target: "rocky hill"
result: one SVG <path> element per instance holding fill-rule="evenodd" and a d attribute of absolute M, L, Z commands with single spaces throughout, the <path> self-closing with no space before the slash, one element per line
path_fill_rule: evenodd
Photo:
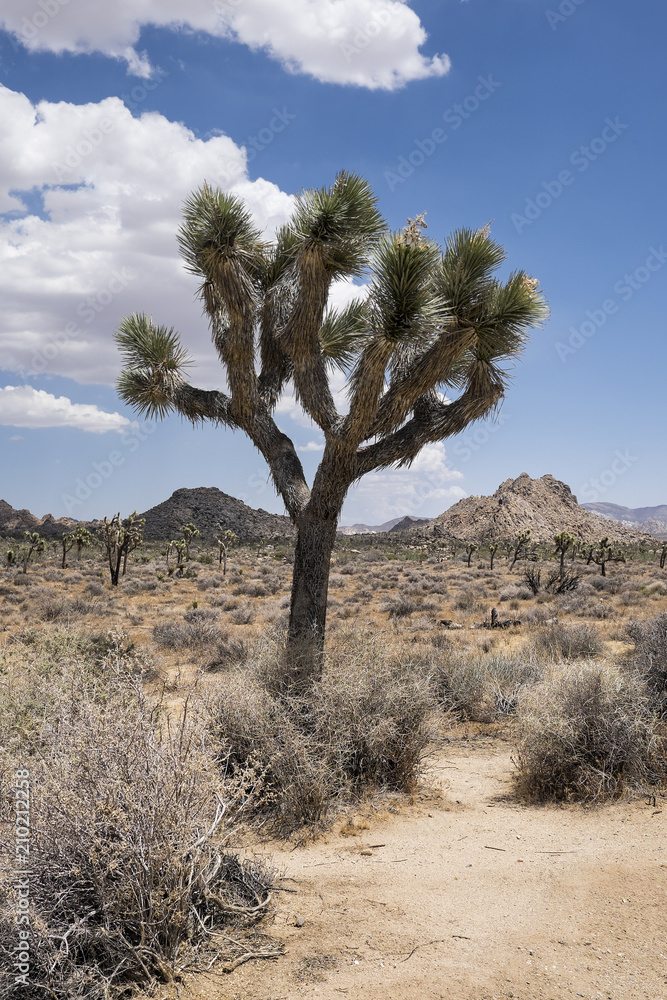
<path fill-rule="evenodd" d="M 180 527 L 186 523 L 194 523 L 204 538 L 212 541 L 219 522 L 226 529 L 232 530 L 240 541 L 294 537 L 295 529 L 288 517 L 269 513 L 261 509 L 254 509 L 214 487 L 201 487 L 192 489 L 183 488 L 175 491 L 169 499 L 146 511 L 141 516 L 147 520 L 143 536 L 148 540 L 166 540 L 180 537 Z"/>
<path fill-rule="evenodd" d="M 652 541 L 651 536 L 602 517 L 580 506 L 568 486 L 549 474 L 535 480 L 524 473 L 515 479 L 507 479 L 490 498 L 473 496 L 461 500 L 431 522 L 427 527 L 414 529 L 414 533 L 421 538 L 432 538 L 434 534 L 469 541 L 512 538 L 528 528 L 534 541 L 550 543 L 556 533 L 567 531 L 584 542 L 594 542 L 607 535 L 613 542 L 631 544 Z"/>
<path fill-rule="evenodd" d="M 26 509 L 15 509 L 4 500 L 0 500 L 0 535 L 11 536 L 21 536 L 25 530 L 37 531 L 43 536 L 49 538 L 58 538 L 64 533 L 71 530 L 81 523 L 66 517 L 55 519 L 50 513 L 39 519 Z"/>
<path fill-rule="evenodd" d="M 667 539 L 667 505 L 661 505 L 637 508 L 630 508 L 606 502 L 583 503 L 584 508 L 605 518 L 619 522 L 626 527 L 646 532 L 660 539 Z"/>

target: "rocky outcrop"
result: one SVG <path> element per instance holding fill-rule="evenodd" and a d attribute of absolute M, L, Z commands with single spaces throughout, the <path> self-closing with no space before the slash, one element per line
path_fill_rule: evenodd
<path fill-rule="evenodd" d="M 466 497 L 434 519 L 425 529 L 415 529 L 415 533 L 424 538 L 437 535 L 475 542 L 513 538 L 525 530 L 530 530 L 532 539 L 538 542 L 551 542 L 555 534 L 565 530 L 584 542 L 595 542 L 606 535 L 615 543 L 636 544 L 653 542 L 651 536 L 599 516 L 580 506 L 568 486 L 549 474 L 534 480 L 524 472 L 517 479 L 509 479 L 502 483 L 491 497 Z"/>
<path fill-rule="evenodd" d="M 79 522 L 67 517 L 55 519 L 50 513 L 39 519 L 26 509 L 15 509 L 4 500 L 0 500 L 0 534 L 7 536 L 22 536 L 24 531 L 37 531 L 45 538 L 58 538 L 64 533 L 72 530 L 82 523 L 87 527 L 92 527 L 87 522 Z"/>
<path fill-rule="evenodd" d="M 141 516 L 146 519 L 144 537 L 148 540 L 167 540 L 180 537 L 180 529 L 183 524 L 194 523 L 204 539 L 213 540 L 218 524 L 234 532 L 240 541 L 249 541 L 263 538 L 269 541 L 273 539 L 294 537 L 296 530 L 287 516 L 271 514 L 261 509 L 255 509 L 214 487 L 202 487 L 191 489 L 183 488 L 175 491 L 169 499 L 144 512 Z"/>

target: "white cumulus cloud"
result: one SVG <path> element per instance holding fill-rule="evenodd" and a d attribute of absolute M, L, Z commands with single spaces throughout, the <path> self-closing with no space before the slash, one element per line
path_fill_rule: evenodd
<path fill-rule="evenodd" d="M 417 79 L 444 75 L 451 65 L 447 55 L 424 56 L 419 50 L 428 38 L 418 16 L 404 0 L 191 0 L 186 5 L 179 0 L 97 0 L 36 0 L 34 5 L 21 0 L 3 0 L 0 25 L 31 51 L 85 53 L 96 52 L 127 61 L 129 72 L 148 78 L 152 70 L 146 54 L 136 51 L 143 25 L 200 31 L 212 36 L 228 38 L 256 50 L 264 50 L 291 72 L 309 74 L 320 81 L 391 90 Z"/>
<path fill-rule="evenodd" d="M 448 466 L 445 447 L 442 442 L 435 442 L 426 445 L 409 468 L 389 469 L 370 473 L 350 490 L 343 509 L 342 523 L 381 523 L 392 518 L 410 515 L 417 517 L 434 517 L 467 494 L 461 487 L 453 484 L 463 479 L 463 473 Z"/>
<path fill-rule="evenodd" d="M 296 449 L 300 452 L 308 453 L 313 452 L 323 452 L 325 445 L 324 441 L 309 441 L 306 445 L 300 446 Z"/>
<path fill-rule="evenodd" d="M 188 128 L 155 112 L 135 118 L 118 97 L 82 105 L 43 101 L 35 105 L 25 96 L 0 85 L 0 214 L 0 276 L 0 366 L 28 379 L 44 372 L 72 377 L 78 381 L 113 383 L 120 363 L 112 336 L 122 315 L 141 310 L 182 331 L 186 343 L 203 369 L 198 372 L 207 388 L 220 377 L 199 303 L 194 300 L 198 281 L 185 271 L 175 243 L 184 198 L 205 180 L 238 194 L 247 204 L 259 226 L 269 235 L 289 217 L 294 199 L 269 181 L 247 179 L 245 151 L 224 135 L 199 140 Z M 21 192 L 41 193 L 45 211 L 28 215 Z"/>
<path fill-rule="evenodd" d="M 72 427 L 93 433 L 101 434 L 111 431 L 123 433 L 134 425 L 130 420 L 118 413 L 108 413 L 91 404 L 72 403 L 70 399 L 63 396 L 57 397 L 43 390 L 37 390 L 31 386 L 7 386 L 0 388 L 0 424 L 31 429 Z"/>

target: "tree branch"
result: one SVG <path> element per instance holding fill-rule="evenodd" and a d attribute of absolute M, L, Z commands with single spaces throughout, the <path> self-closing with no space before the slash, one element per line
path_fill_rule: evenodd
<path fill-rule="evenodd" d="M 316 249 L 311 248 L 303 252 L 297 263 L 298 289 L 292 313 L 279 338 L 279 344 L 291 361 L 293 368 L 292 376 L 298 400 L 306 411 L 326 435 L 338 426 L 340 420 L 331 394 L 325 360 L 322 350 L 319 335 L 328 298 L 331 277 L 329 272 Z"/>
<path fill-rule="evenodd" d="M 402 423 L 419 398 L 449 379 L 452 368 L 465 352 L 473 346 L 476 338 L 475 330 L 470 327 L 462 327 L 457 326 L 454 330 L 448 329 L 441 333 L 435 343 L 414 360 L 405 374 L 393 380 L 378 406 L 377 417 L 370 430 L 371 435 L 387 433 Z"/>
<path fill-rule="evenodd" d="M 234 413 L 231 399 L 223 393 L 198 389 L 183 383 L 173 393 L 171 401 L 175 409 L 193 422 L 207 420 L 244 431 L 266 460 L 275 486 L 282 499 L 291 518 L 295 519 L 308 502 L 310 495 L 302 465 L 291 440 L 279 429 L 265 405 L 258 405 L 254 412 L 240 416 Z"/>
<path fill-rule="evenodd" d="M 484 392 L 479 392 L 479 386 L 467 390 L 453 403 L 444 403 L 423 397 L 415 408 L 415 415 L 403 427 L 376 443 L 357 451 L 354 481 L 373 470 L 397 464 L 409 465 L 425 444 L 447 438 L 464 430 L 470 422 L 484 418 L 498 405 L 504 394 L 503 384 L 489 382 Z"/>

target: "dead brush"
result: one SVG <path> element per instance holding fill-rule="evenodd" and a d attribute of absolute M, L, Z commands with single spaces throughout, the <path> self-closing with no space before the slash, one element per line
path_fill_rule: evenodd
<path fill-rule="evenodd" d="M 656 617 L 642 622 L 634 621 L 627 628 L 627 634 L 635 643 L 634 651 L 630 658 L 631 666 L 646 686 L 652 705 L 662 718 L 667 714 L 667 611 Z"/>
<path fill-rule="evenodd" d="M 220 761 L 235 774 L 236 768 L 255 767 L 264 776 L 262 791 L 255 804 L 267 824 L 285 833 L 304 825 L 320 825 L 345 797 L 372 787 L 406 791 L 413 788 L 432 736 L 430 713 L 434 706 L 428 673 L 423 664 L 400 658 L 381 639 L 352 628 L 339 628 L 330 643 L 322 679 L 297 698 L 281 692 L 282 652 L 279 638 L 259 644 L 243 672 L 226 676 L 224 688 L 215 692 L 211 702 L 212 731 L 220 747 Z"/>
<path fill-rule="evenodd" d="M 544 669 L 536 658 L 524 655 L 506 656 L 491 653 L 483 655 L 454 650 L 450 648 L 445 650 L 445 656 L 440 660 L 434 680 L 436 698 L 443 709 L 469 721 L 491 723 L 515 712 L 526 689 L 541 678 Z"/>
<path fill-rule="evenodd" d="M 565 659 L 570 660 L 599 655 L 603 652 L 604 648 L 598 629 L 593 625 L 582 623 L 566 624 L 554 621 L 537 632 L 533 641 L 534 652 L 537 657 L 545 657 L 549 659 Z"/>
<path fill-rule="evenodd" d="M 126 671 L 123 657 L 112 651 L 94 685 L 73 686 L 67 670 L 30 730 L 15 728 L 0 761 L 3 782 L 1 847 L 9 853 L 12 815 L 8 776 L 18 767 L 29 768 L 31 777 L 31 933 L 30 986 L 15 985 L 10 956 L 15 946 L 15 904 L 8 870 L 0 879 L 0 994 L 3 998 L 108 1000 L 130 994 L 133 987 L 151 988 L 158 982 L 172 982 L 218 951 L 238 961 L 239 945 L 231 946 L 225 928 L 254 923 L 272 908 L 271 874 L 261 866 L 241 861 L 227 849 L 239 830 L 257 786 L 257 776 L 248 769 L 223 777 L 216 768 L 214 750 L 200 710 L 188 704 L 178 719 L 170 721 L 159 699 L 150 702 Z"/>
<path fill-rule="evenodd" d="M 634 679 L 624 676 L 613 665 L 587 662 L 569 666 L 537 686 L 522 699 L 517 718 L 516 789 L 521 796 L 534 801 L 599 801 L 619 796 L 628 787 L 644 791 L 664 777 L 664 747 L 656 734 L 655 721 L 642 685 Z"/>

